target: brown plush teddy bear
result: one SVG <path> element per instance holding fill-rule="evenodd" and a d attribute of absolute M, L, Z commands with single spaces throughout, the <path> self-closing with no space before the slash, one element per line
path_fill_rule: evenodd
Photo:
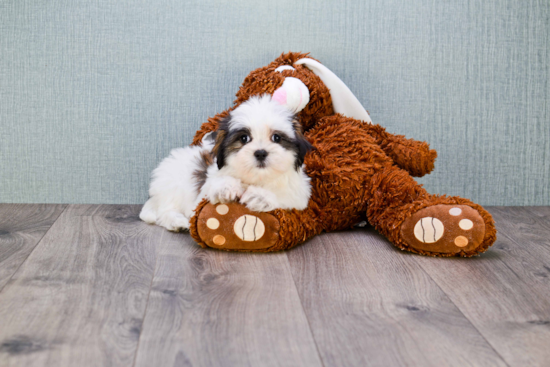
<path fill-rule="evenodd" d="M 437 154 L 426 143 L 391 134 L 378 125 L 372 124 L 369 115 L 341 80 L 329 70 L 307 54 L 290 52 L 282 55 L 267 66 L 249 73 L 239 91 L 233 107 L 209 119 L 196 134 L 193 144 L 200 144 L 206 134 L 216 130 L 220 121 L 233 109 L 254 95 L 270 94 L 284 102 L 296 97 L 287 94 L 298 93 L 298 100 L 292 107 L 299 117 L 304 135 L 314 148 L 305 157 L 306 174 L 311 178 L 312 192 L 308 207 L 304 210 L 276 210 L 265 213 L 252 212 L 238 202 L 214 205 L 205 200 L 199 204 L 191 221 L 190 233 L 201 246 L 234 251 L 277 251 L 291 248 L 322 232 L 346 229 L 366 220 L 399 248 L 417 253 L 434 256 L 472 256 L 483 252 L 496 241 L 496 232 L 491 215 L 483 208 L 467 199 L 430 194 L 413 179 L 431 172 Z M 299 80 L 305 86 L 298 92 L 287 88 L 286 78 Z"/>

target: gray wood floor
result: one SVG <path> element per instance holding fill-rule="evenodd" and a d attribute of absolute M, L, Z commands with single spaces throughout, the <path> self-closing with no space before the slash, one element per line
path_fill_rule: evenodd
<path fill-rule="evenodd" d="M 424 257 L 401 252 L 371 228 L 321 235 L 288 252 L 269 254 L 229 253 L 199 248 L 187 234 L 176 234 L 138 221 L 139 206 L 93 205 L 36 205 L 0 204 L 0 366 L 401 366 L 550 366 L 550 207 L 490 207 L 499 228 L 498 242 L 486 253 L 473 259 L 445 259 Z"/>

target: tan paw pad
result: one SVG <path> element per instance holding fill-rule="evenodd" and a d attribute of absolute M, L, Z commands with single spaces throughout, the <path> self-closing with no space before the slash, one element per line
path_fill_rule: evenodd
<path fill-rule="evenodd" d="M 220 222 L 215 218 L 209 218 L 206 223 L 207 227 L 214 230 L 218 228 L 220 224 Z"/>
<path fill-rule="evenodd" d="M 241 240 L 246 241 L 256 241 L 262 238 L 265 232 L 265 226 L 263 222 L 257 216 L 247 215 L 243 215 L 236 220 L 234 226 L 234 232 Z"/>
<path fill-rule="evenodd" d="M 464 230 L 468 230 L 472 229 L 474 225 L 472 221 L 468 219 L 461 219 L 459 223 L 459 227 Z"/>
<path fill-rule="evenodd" d="M 224 215 L 228 213 L 229 212 L 229 208 L 228 206 L 224 204 L 221 204 L 216 206 L 216 212 L 221 215 Z"/>
<path fill-rule="evenodd" d="M 226 238 L 221 235 L 217 235 L 213 237 L 213 241 L 216 245 L 220 246 L 224 245 L 226 241 L 225 239 Z"/>
<path fill-rule="evenodd" d="M 457 216 L 461 215 L 462 211 L 461 209 L 457 207 L 454 207 L 449 210 L 449 214 L 453 216 Z"/>
<path fill-rule="evenodd" d="M 454 241 L 455 245 L 459 247 L 463 247 L 467 246 L 469 241 L 468 240 L 466 237 L 462 236 L 457 236 Z"/>
<path fill-rule="evenodd" d="M 443 236 L 444 232 L 444 227 L 442 222 L 436 218 L 430 217 L 425 217 L 418 221 L 414 228 L 414 234 L 416 239 L 424 243 L 432 243 L 436 242 Z"/>

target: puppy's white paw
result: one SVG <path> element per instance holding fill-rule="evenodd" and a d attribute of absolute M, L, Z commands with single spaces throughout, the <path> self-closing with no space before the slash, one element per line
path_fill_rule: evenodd
<path fill-rule="evenodd" d="M 279 207 L 279 204 L 275 194 L 272 193 L 272 192 L 257 186 L 249 186 L 241 197 L 240 202 L 246 205 L 247 208 L 253 211 L 262 212 L 266 212 L 271 211 Z"/>
<path fill-rule="evenodd" d="M 158 225 L 163 227 L 170 231 L 174 231 L 176 232 L 188 230 L 190 225 L 189 220 L 182 214 L 178 212 L 174 211 L 170 211 L 163 214 L 157 222 Z"/>
<path fill-rule="evenodd" d="M 208 193 L 208 197 L 209 201 L 213 204 L 222 203 L 226 203 L 235 201 L 243 194 L 245 190 L 240 180 L 236 179 L 232 177 L 224 177 L 214 181 Z"/>

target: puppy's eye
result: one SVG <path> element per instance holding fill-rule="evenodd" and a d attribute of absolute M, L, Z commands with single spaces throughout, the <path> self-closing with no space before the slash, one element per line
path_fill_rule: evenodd
<path fill-rule="evenodd" d="M 246 135 L 242 135 L 240 138 L 241 143 L 245 144 L 249 142 L 250 141 L 250 137 L 249 136 L 245 134 Z"/>
<path fill-rule="evenodd" d="M 277 134 L 273 134 L 272 137 L 272 141 L 276 143 L 279 143 L 281 141 L 281 137 Z"/>

